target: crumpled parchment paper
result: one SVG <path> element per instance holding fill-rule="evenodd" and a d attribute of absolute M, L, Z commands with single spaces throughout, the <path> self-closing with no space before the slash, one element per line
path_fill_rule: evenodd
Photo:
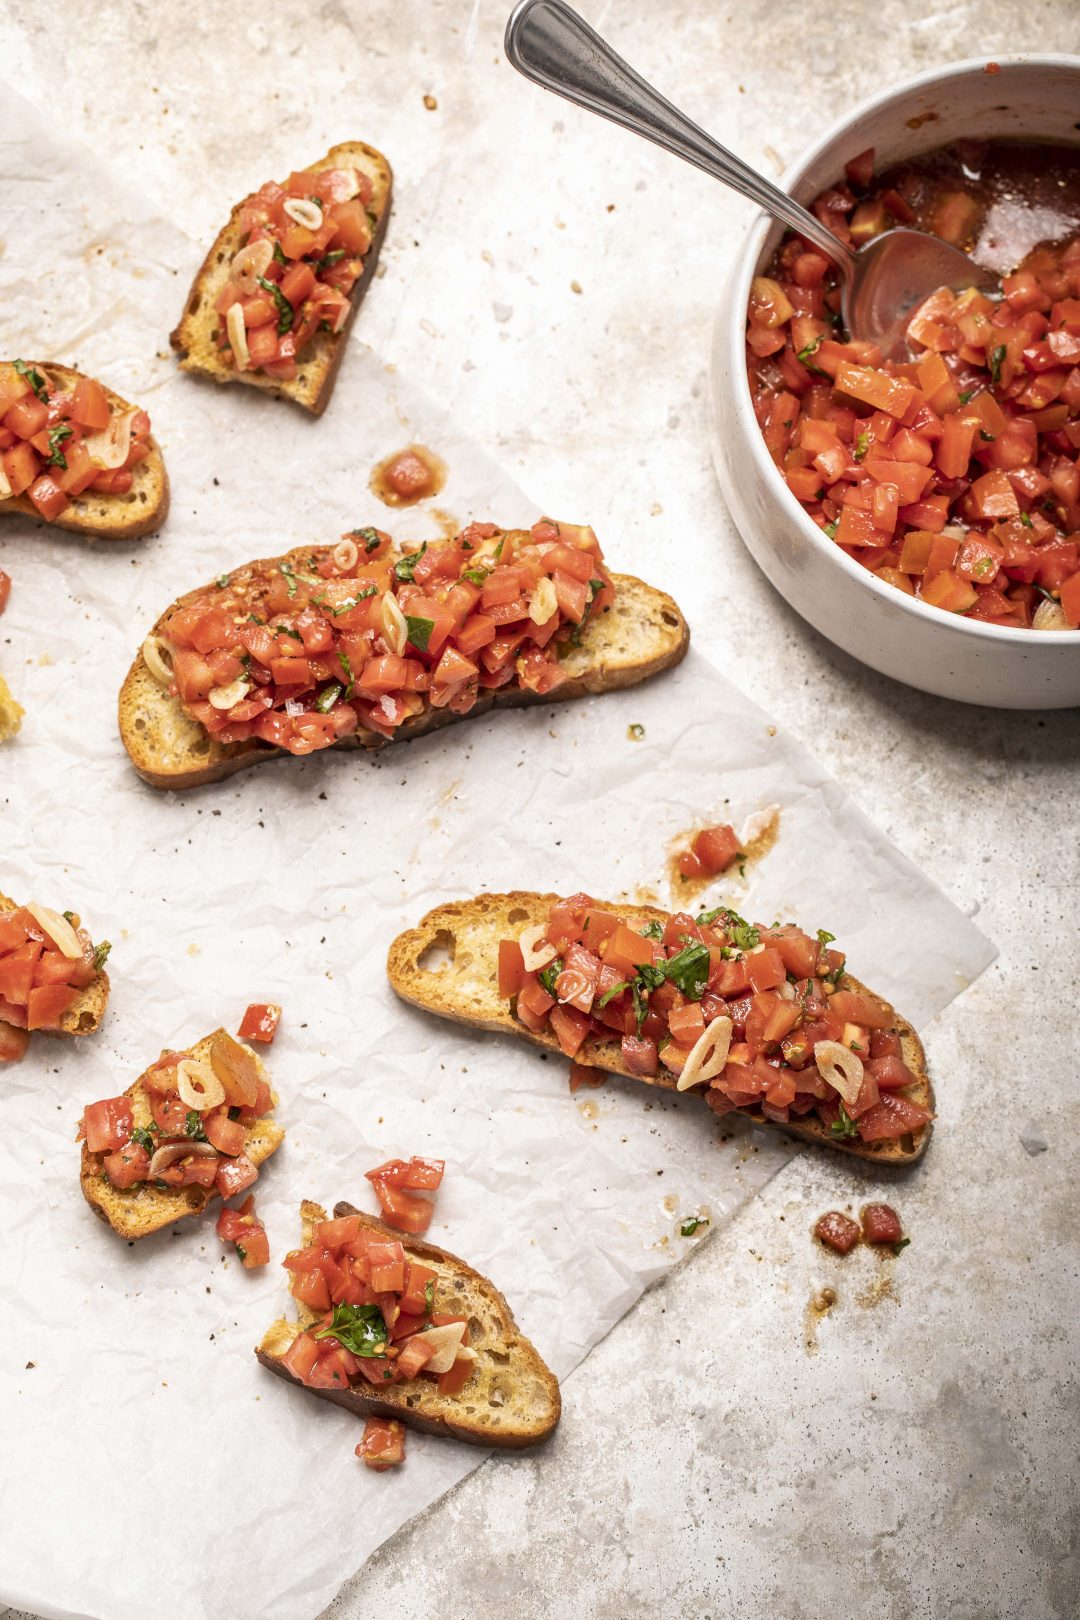
<path fill-rule="evenodd" d="M 728 1141 L 704 1105 L 619 1081 L 569 1097 L 565 1062 L 427 1018 L 395 1002 L 383 971 L 388 942 L 432 904 L 487 888 L 587 889 L 610 899 L 649 887 L 664 901 L 666 843 L 703 816 L 735 821 L 772 802 L 782 806 L 780 841 L 767 856 L 712 893 L 753 917 L 793 916 L 837 934 L 856 972 L 921 1025 L 992 960 L 993 950 L 968 919 L 905 860 L 808 756 L 701 658 L 640 689 L 574 705 L 486 718 L 370 759 L 329 755 L 259 769 L 186 797 L 156 794 L 136 779 L 116 735 L 116 692 L 144 632 L 173 596 L 241 562 L 371 521 L 413 540 L 441 533 L 439 515 L 379 509 L 366 484 L 375 461 L 416 438 L 444 456 L 451 474 L 435 506 L 455 518 L 531 522 L 539 508 L 419 390 L 355 340 L 322 422 L 240 388 L 207 387 L 178 373 L 165 344 L 202 251 L 8 91 L 0 105 L 4 189 L 0 204 L 0 354 L 74 362 L 149 408 L 173 481 L 172 513 L 160 537 L 129 547 L 92 546 L 5 518 L 0 559 L 16 585 L 0 630 L 0 663 L 28 713 L 21 737 L 0 754 L 0 889 L 81 913 L 97 939 L 112 939 L 113 999 L 101 1034 L 78 1044 L 36 1037 L 26 1062 L 0 1072 L 0 1287 L 6 1320 L 0 1355 L 0 1600 L 47 1615 L 132 1620 L 167 1610 L 179 1620 L 299 1620 L 316 1614 L 376 1546 L 482 1460 L 482 1451 L 410 1434 L 405 1468 L 374 1477 L 352 1457 L 361 1424 L 260 1370 L 251 1349 L 287 1299 L 279 1259 L 297 1240 L 299 1199 L 372 1201 L 362 1173 L 390 1154 L 439 1154 L 449 1165 L 430 1235 L 494 1278 L 549 1364 L 564 1377 L 652 1281 L 691 1249 L 678 1226 L 697 1214 L 714 1230 L 797 1151 L 779 1137 L 741 1131 Z M 123 1090 L 165 1044 L 185 1046 L 220 1023 L 233 1029 L 251 999 L 280 1000 L 284 1024 L 268 1056 L 289 1136 L 256 1187 L 276 1263 L 249 1275 L 224 1254 L 209 1217 L 129 1247 L 93 1218 L 78 1191 L 75 1128 L 84 1103 Z M 618 543 L 597 511 L 556 515 L 595 522 L 618 569 Z"/>

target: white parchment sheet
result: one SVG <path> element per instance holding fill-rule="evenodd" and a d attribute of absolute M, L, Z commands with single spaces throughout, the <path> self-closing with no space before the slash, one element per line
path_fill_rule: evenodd
<path fill-rule="evenodd" d="M 22 735 L 0 754 L 0 890 L 82 913 L 96 938 L 112 938 L 113 1000 L 101 1035 L 79 1045 L 36 1037 L 25 1063 L 0 1070 L 0 1435 L 0 1600 L 54 1616 L 296 1619 L 315 1615 L 380 1542 L 482 1460 L 481 1451 L 410 1434 L 405 1468 L 375 1477 L 352 1457 L 360 1423 L 261 1371 L 251 1349 L 286 1300 L 281 1254 L 296 1241 L 300 1197 L 372 1203 L 362 1172 L 392 1153 L 444 1155 L 449 1167 L 430 1235 L 492 1275 L 550 1365 L 565 1376 L 650 1283 L 692 1247 L 677 1229 L 689 1213 L 719 1225 L 795 1151 L 760 1132 L 721 1145 L 718 1124 L 697 1099 L 673 1101 L 620 1081 L 570 1098 L 564 1065 L 504 1039 L 471 1035 L 397 1005 L 384 980 L 390 938 L 434 903 L 484 888 L 583 888 L 610 898 L 663 882 L 666 841 L 704 815 L 736 821 L 765 804 L 782 805 L 781 837 L 772 852 L 719 894 L 752 916 L 794 915 L 837 934 L 858 973 L 920 1024 L 936 1014 L 994 955 L 977 928 L 894 849 L 808 756 L 700 658 L 640 690 L 564 707 L 485 718 L 372 759 L 329 755 L 269 766 L 186 797 L 155 794 L 133 775 L 116 734 L 115 694 L 144 630 L 174 595 L 243 561 L 375 520 L 404 538 L 438 533 L 434 517 L 378 511 L 365 486 L 374 460 L 415 438 L 441 453 L 451 473 L 438 505 L 455 516 L 530 522 L 539 509 L 430 402 L 355 341 L 321 423 L 241 389 L 199 386 L 161 353 L 200 251 L 5 91 L 1 114 L 0 354 L 75 361 L 149 408 L 173 478 L 173 510 L 161 537 L 132 547 L 92 547 L 5 519 L 0 562 L 16 582 L 0 631 L 0 665 L 28 712 Z M 269 1059 L 289 1137 L 257 1185 L 276 1263 L 250 1275 L 225 1258 L 208 1219 L 128 1247 L 94 1219 L 78 1193 L 75 1129 L 84 1102 L 120 1092 L 160 1050 L 235 1024 L 250 999 L 280 1000 L 285 1018 Z M 620 566 L 599 510 L 563 516 L 593 520 Z"/>

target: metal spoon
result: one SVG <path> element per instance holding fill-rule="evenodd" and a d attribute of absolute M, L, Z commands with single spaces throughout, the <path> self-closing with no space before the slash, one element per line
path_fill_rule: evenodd
<path fill-rule="evenodd" d="M 998 280 L 958 249 L 921 231 L 898 227 L 881 234 L 853 253 L 812 214 L 708 135 L 641 78 L 564 0 L 520 0 L 509 18 L 505 38 L 505 52 L 512 65 L 536 83 L 643 136 L 735 189 L 819 248 L 838 267 L 842 280 L 842 315 L 850 337 L 880 345 L 883 355 L 906 356 L 905 335 L 908 314 L 938 287 L 998 289 Z"/>

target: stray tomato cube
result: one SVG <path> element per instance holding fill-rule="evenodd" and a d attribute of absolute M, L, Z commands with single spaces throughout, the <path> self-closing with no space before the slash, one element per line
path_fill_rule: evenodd
<path fill-rule="evenodd" d="M 860 1239 L 860 1227 L 858 1223 L 840 1211 L 828 1211 L 820 1217 L 814 1227 L 814 1235 L 826 1246 L 838 1253 L 845 1255 L 853 1249 Z"/>

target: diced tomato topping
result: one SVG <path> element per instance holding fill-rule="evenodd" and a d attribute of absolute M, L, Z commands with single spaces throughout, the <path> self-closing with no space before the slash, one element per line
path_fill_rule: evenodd
<path fill-rule="evenodd" d="M 256 1269 L 268 1263 L 270 1256 L 268 1238 L 265 1228 L 255 1215 L 253 1194 L 249 1196 L 238 1208 L 223 1208 L 216 1224 L 217 1237 L 225 1242 L 232 1242 L 236 1245 L 238 1256 L 245 1269 Z"/>
<path fill-rule="evenodd" d="M 847 1255 L 856 1245 L 860 1237 L 860 1228 L 858 1223 L 840 1211 L 829 1211 L 820 1217 L 814 1226 L 814 1235 L 825 1245 L 838 1253 Z"/>
<path fill-rule="evenodd" d="M 267 1044 L 273 1041 L 281 1015 L 281 1007 L 276 1004 L 250 1004 L 244 1014 L 237 1036 L 243 1040 L 253 1040 Z"/>
<path fill-rule="evenodd" d="M 879 1203 L 866 1205 L 861 1213 L 863 1239 L 869 1244 L 899 1244 L 903 1237 L 903 1231 L 899 1216 L 890 1205 Z"/>
<path fill-rule="evenodd" d="M 371 1416 L 366 1421 L 362 1439 L 356 1448 L 356 1454 L 369 1469 L 382 1472 L 405 1461 L 405 1433 L 403 1424 L 396 1420 L 389 1420 Z"/>
<path fill-rule="evenodd" d="M 92 1153 L 108 1153 L 124 1145 L 130 1139 L 134 1125 L 134 1116 L 131 1100 L 124 1095 L 115 1098 L 103 1100 L 87 1106 L 83 1115 L 83 1130 L 88 1151 Z"/>

